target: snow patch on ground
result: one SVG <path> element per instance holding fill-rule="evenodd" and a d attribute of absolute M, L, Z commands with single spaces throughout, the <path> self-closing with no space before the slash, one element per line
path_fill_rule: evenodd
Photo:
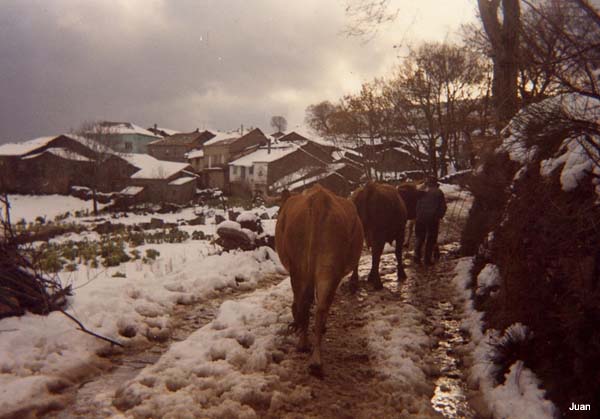
<path fill-rule="evenodd" d="M 214 295 L 215 291 L 228 287 L 252 289 L 267 275 L 283 271 L 276 255 L 270 248 L 260 248 L 250 252 L 235 252 L 210 255 L 211 245 L 202 241 L 192 241 L 187 243 L 151 245 L 162 253 L 156 262 L 149 265 L 137 260 L 112 268 L 96 270 L 80 265 L 77 272 L 60 274 L 63 281 L 72 283 L 75 295 L 70 299 L 68 311 L 93 331 L 131 346 L 147 339 L 169 338 L 170 330 L 170 312 L 176 303 L 188 304 Z M 27 395 L 35 393 L 37 398 L 29 400 L 34 403 L 44 398 L 58 397 L 52 390 L 52 382 L 64 380 L 71 384 L 104 364 L 97 354 L 109 348 L 107 344 L 77 330 L 76 325 L 59 312 L 53 312 L 46 317 L 30 314 L 0 320 L 0 330 L 4 331 L 0 340 L 0 411 L 9 412 L 22 408 Z M 260 353 L 253 353 L 256 363 L 260 363 Z M 226 311 L 219 320 L 226 323 L 227 317 Z M 125 274 L 125 278 L 112 276 L 117 272 Z M 22 393 L 22 398 L 14 397 Z"/>
<path fill-rule="evenodd" d="M 170 417 L 257 418 L 256 410 L 289 402 L 305 402 L 311 397 L 308 389 L 298 386 L 289 394 L 268 391 L 269 384 L 277 380 L 278 363 L 283 355 L 277 350 L 276 339 L 291 320 L 290 306 L 292 294 L 290 282 L 285 280 L 277 285 L 254 293 L 241 301 L 228 301 L 223 303 L 215 320 L 191 335 L 184 341 L 172 345 L 168 352 L 155 364 L 146 368 L 136 378 L 117 391 L 116 403 L 128 416 L 164 418 Z"/>
<path fill-rule="evenodd" d="M 92 210 L 92 201 L 85 201 L 75 197 L 59 195 L 14 195 L 10 194 L 9 199 L 11 210 L 11 220 L 14 224 L 23 218 L 26 222 L 34 222 L 38 216 L 44 217 L 48 220 L 53 220 L 57 216 L 69 212 Z M 107 205 L 98 203 L 99 210 Z"/>
<path fill-rule="evenodd" d="M 526 337 L 527 330 L 521 325 L 514 325 L 508 328 L 502 336 L 497 330 L 489 329 L 483 334 L 483 313 L 474 309 L 472 292 L 469 286 L 472 281 L 471 272 L 473 265 L 473 257 L 467 257 L 459 260 L 455 270 L 455 275 L 453 281 L 463 300 L 466 318 L 462 325 L 471 335 L 473 348 L 472 357 L 473 364 L 470 371 L 469 379 L 472 385 L 478 386 L 489 408 L 494 416 L 506 419 L 554 419 L 556 409 L 552 402 L 545 398 L 545 391 L 540 388 L 540 383 L 532 371 L 524 367 L 521 361 L 517 361 L 510 369 L 503 384 L 498 385 L 493 377 L 497 367 L 491 361 L 495 345 L 510 335 Z M 492 275 L 493 268 L 489 268 L 486 278 Z"/>
<path fill-rule="evenodd" d="M 498 286 L 500 282 L 500 272 L 497 266 L 493 264 L 487 264 L 484 268 L 479 274 L 477 278 L 477 287 L 476 294 L 481 295 L 485 294 L 491 287 Z"/>
<path fill-rule="evenodd" d="M 383 375 L 388 379 L 390 388 L 389 394 L 401 399 L 394 401 L 406 409 L 403 415 L 418 414 L 427 417 L 431 411 L 431 389 L 427 382 L 427 378 L 423 369 L 424 355 L 431 350 L 432 340 L 425 334 L 422 326 L 425 321 L 425 315 L 411 304 L 392 304 L 384 300 L 369 308 L 367 315 L 368 322 L 365 328 L 368 335 L 368 345 L 375 358 L 374 362 Z"/>

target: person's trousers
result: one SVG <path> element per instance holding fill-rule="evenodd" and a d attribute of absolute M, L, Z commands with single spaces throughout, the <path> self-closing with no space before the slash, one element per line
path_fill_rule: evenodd
<path fill-rule="evenodd" d="M 439 226 L 439 219 L 434 219 L 432 220 L 417 220 L 415 224 L 415 234 L 416 238 L 415 253 L 415 259 L 421 260 L 423 244 L 425 245 L 425 251 L 424 260 L 426 264 L 430 264 L 432 261 L 433 252 L 437 245 Z"/>

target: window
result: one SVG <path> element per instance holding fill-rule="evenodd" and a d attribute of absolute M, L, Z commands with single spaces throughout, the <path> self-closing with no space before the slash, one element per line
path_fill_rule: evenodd
<path fill-rule="evenodd" d="M 232 166 L 232 171 L 233 175 L 237 175 L 237 166 Z"/>
<path fill-rule="evenodd" d="M 254 170 L 252 169 L 254 169 L 252 165 L 251 167 L 249 167 L 248 173 L 249 175 L 253 175 Z"/>
<path fill-rule="evenodd" d="M 125 142 L 125 150 L 127 151 L 131 151 L 133 149 L 132 144 L 131 142 Z"/>

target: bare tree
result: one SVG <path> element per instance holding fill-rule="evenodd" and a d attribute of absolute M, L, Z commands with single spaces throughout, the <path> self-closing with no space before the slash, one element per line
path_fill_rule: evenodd
<path fill-rule="evenodd" d="M 345 28 L 344 33 L 349 36 L 357 36 L 369 39 L 375 36 L 380 25 L 394 21 L 399 13 L 399 9 L 390 10 L 390 0 L 346 0 L 346 5 L 345 10 L 348 22 Z"/>
<path fill-rule="evenodd" d="M 100 122 L 84 122 L 79 129 L 74 132 L 74 135 L 85 141 L 85 145 L 92 151 L 93 155 L 91 159 L 91 179 L 88 180 L 92 190 L 92 198 L 94 215 L 98 215 L 98 192 L 100 188 L 108 182 L 107 176 L 115 176 L 119 174 L 109 172 L 106 167 L 109 160 L 117 154 L 112 148 L 114 141 L 114 133 L 111 127 Z"/>
<path fill-rule="evenodd" d="M 478 55 L 457 45 L 442 43 L 425 43 L 410 52 L 409 56 L 399 69 L 395 78 L 391 83 L 391 87 L 398 103 L 398 110 L 404 114 L 395 120 L 405 125 L 396 127 L 396 133 L 413 147 L 423 151 L 428 155 L 429 161 L 428 171 L 434 174 L 446 175 L 449 161 L 458 166 L 460 148 L 462 143 L 469 140 L 476 123 L 474 115 L 481 106 L 486 90 L 485 68 Z"/>
<path fill-rule="evenodd" d="M 284 132 L 287 128 L 287 121 L 285 117 L 281 116 L 273 116 L 271 119 L 271 126 L 279 132 Z"/>

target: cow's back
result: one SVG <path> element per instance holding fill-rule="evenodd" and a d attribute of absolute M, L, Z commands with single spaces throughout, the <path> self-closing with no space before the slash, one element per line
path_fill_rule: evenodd
<path fill-rule="evenodd" d="M 342 276 L 350 272 L 360 256 L 363 238 L 362 226 L 353 204 L 346 199 L 337 196 L 318 185 L 300 194 L 290 197 L 281 207 L 277 222 L 275 238 L 276 242 L 276 249 L 283 264 L 291 273 L 293 269 L 300 274 L 312 276 L 318 265 L 326 265 L 335 270 L 337 275 Z"/>
<path fill-rule="evenodd" d="M 396 239 L 399 231 L 405 228 L 407 213 L 406 207 L 396 188 L 390 185 L 370 183 L 357 191 L 353 196 L 353 200 L 358 210 L 366 235 L 371 237 L 368 242 L 375 240 L 382 240 L 390 242 Z"/>

